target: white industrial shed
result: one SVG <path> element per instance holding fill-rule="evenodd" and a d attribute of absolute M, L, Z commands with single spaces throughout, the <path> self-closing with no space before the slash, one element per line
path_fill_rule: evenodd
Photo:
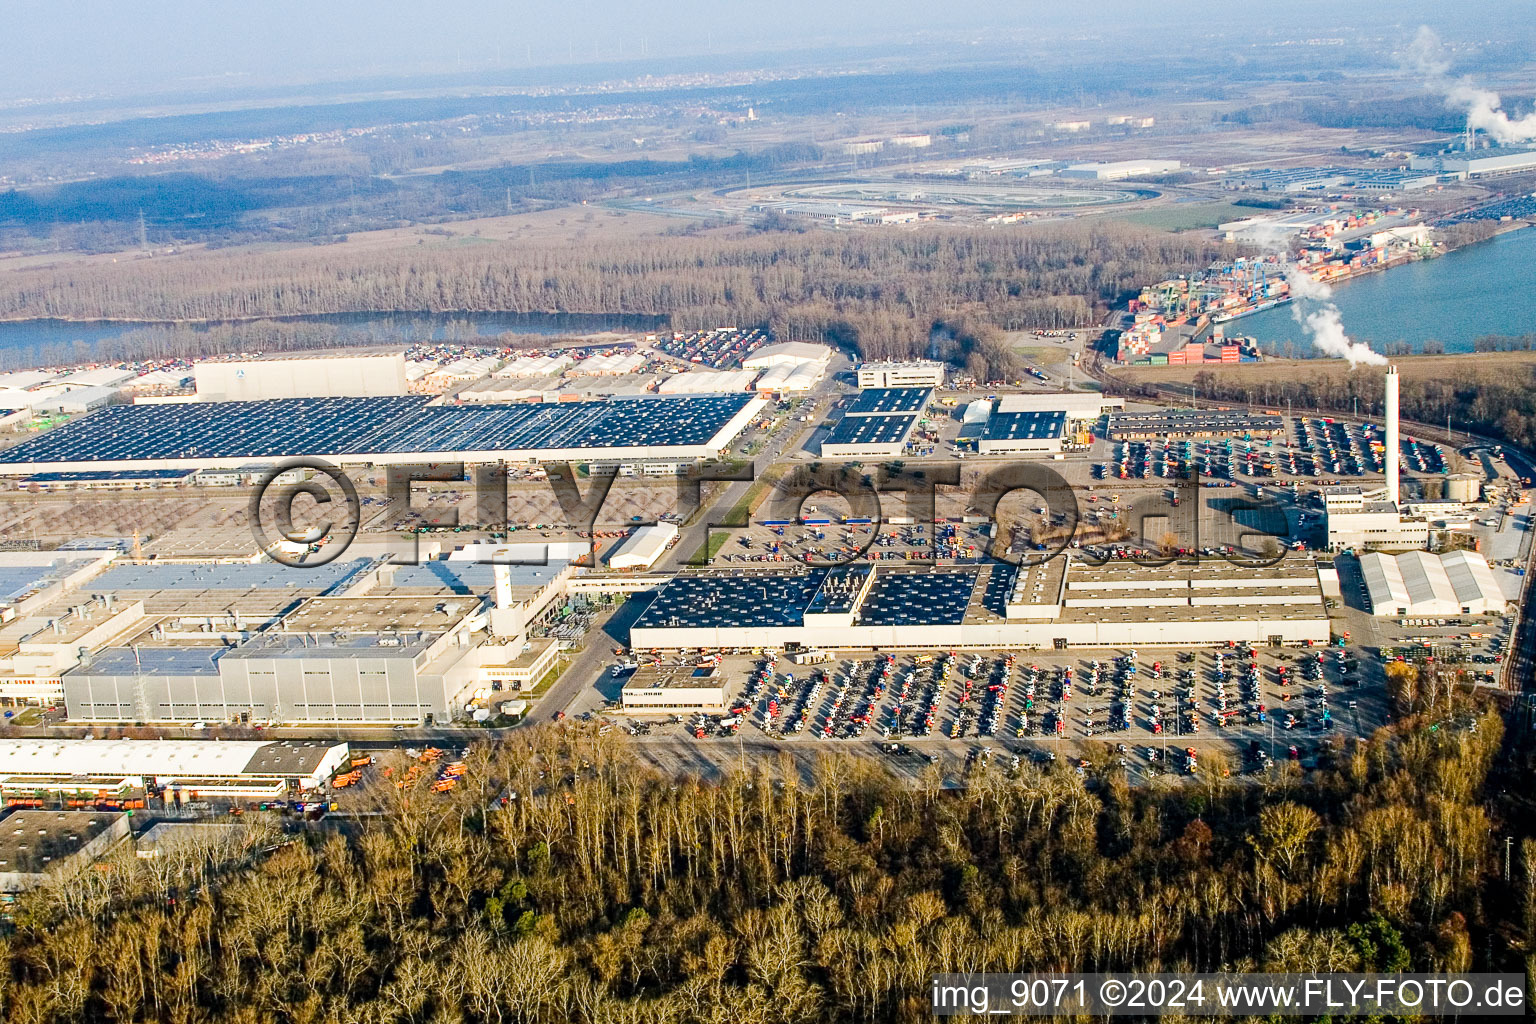
<path fill-rule="evenodd" d="M 1062 411 L 1070 420 L 1091 420 L 1099 418 L 1105 411 L 1124 409 L 1124 399 L 1105 396 L 1095 392 L 1060 392 L 1056 393 L 1026 393 L 1005 395 L 998 400 L 996 411 L 1000 413 L 1038 412 Z"/>
<path fill-rule="evenodd" d="M 799 363 L 779 362 L 767 369 L 757 381 L 756 388 L 759 393 L 781 394 L 808 391 L 824 376 L 827 364 L 822 362 L 805 362 Z"/>
<path fill-rule="evenodd" d="M 764 369 L 780 365 L 794 366 L 808 363 L 824 366 L 831 360 L 832 351 L 829 347 L 808 342 L 785 342 L 767 345 L 759 349 L 741 363 L 745 369 Z"/>
<path fill-rule="evenodd" d="M 699 394 L 732 393 L 748 390 L 759 375 L 757 370 L 702 370 L 676 374 L 662 383 L 658 389 L 658 394 Z"/>
<path fill-rule="evenodd" d="M 402 352 L 370 353 L 323 353 L 317 352 L 235 360 L 203 360 L 192 366 L 197 395 L 202 401 L 243 401 L 301 397 L 403 395 L 407 393 L 404 356 Z M 476 373 L 463 379 L 474 379 L 482 374 Z"/>
<path fill-rule="evenodd" d="M 174 787 L 190 795 L 259 796 L 279 795 L 287 788 L 311 789 L 320 785 L 348 760 L 349 745 L 324 741 L 77 740 L 71 739 L 0 739 L 0 789 L 8 793 L 38 790 L 107 791 L 142 788 L 149 781 L 162 788 Z"/>
<path fill-rule="evenodd" d="M 1476 552 L 1456 551 L 1438 555 L 1423 551 L 1409 551 L 1394 555 L 1373 551 L 1360 557 L 1361 568 L 1373 614 L 1384 616 L 1417 615 L 1500 614 L 1506 612 L 1507 602 L 1484 557 Z"/>
<path fill-rule="evenodd" d="M 986 423 L 992 412 L 992 403 L 987 400 L 978 400 L 967 404 L 962 415 L 962 422 L 969 425 Z"/>
<path fill-rule="evenodd" d="M 573 364 L 574 360 L 570 355 L 563 353 L 553 353 L 537 355 L 521 355 L 495 372 L 496 377 L 516 377 L 549 376 L 558 374 Z"/>
<path fill-rule="evenodd" d="M 651 568 L 678 536 L 679 531 L 676 525 L 667 522 L 639 527 L 608 559 L 609 568 L 616 570 L 645 570 Z"/>

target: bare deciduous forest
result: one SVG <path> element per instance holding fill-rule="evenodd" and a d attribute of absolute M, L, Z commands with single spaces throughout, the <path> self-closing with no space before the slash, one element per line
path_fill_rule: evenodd
<path fill-rule="evenodd" d="M 1003 329 L 1080 327 L 1094 322 L 1113 301 L 1151 281 L 1198 269 L 1228 252 L 1216 243 L 1113 223 L 1092 223 L 992 231 L 936 227 L 905 233 L 775 232 L 744 237 L 677 237 L 535 246 L 491 242 L 471 247 L 382 252 L 315 249 L 273 253 L 207 252 L 182 257 L 20 272 L 0 279 L 0 316 L 164 320 L 225 320 L 323 313 L 403 311 L 488 311 L 666 315 L 679 330 L 725 325 L 767 325 L 779 338 L 836 342 L 874 359 L 926 353 L 935 322 L 965 319 Z"/>
<path fill-rule="evenodd" d="M 239 837 L 151 862 L 127 856 L 20 901 L 0 980 L 0 1008 L 6 1021 L 575 1022 L 926 1021 L 929 975 L 948 970 L 1524 970 L 1536 919 L 1536 842 L 1528 838 L 1529 810 L 1505 789 L 1526 770 L 1506 751 L 1499 716 L 1467 705 L 1450 714 L 1451 692 L 1401 666 L 1392 684 L 1402 718 L 1367 742 L 1328 746 L 1320 769 L 1305 782 L 1290 762 L 1262 781 L 1223 777 L 1220 755 L 1203 759 L 1198 779 L 1132 790 L 1117 774 L 1089 782 L 1067 769 L 978 772 L 965 790 L 943 790 L 934 774 L 913 786 L 870 760 L 829 755 L 807 781 L 784 756 L 711 782 L 664 776 L 644 766 L 627 739 L 582 727 L 533 729 L 471 750 L 468 775 L 452 795 L 376 786 L 379 816 L 359 819 L 346 836 L 319 829 L 283 836 L 266 826 L 246 826 Z M 1515 836 L 1511 878 L 1502 877 L 1505 835 Z"/>
<path fill-rule="evenodd" d="M 1470 430 L 1529 448 L 1536 446 L 1536 365 L 1526 356 L 1487 355 L 1483 358 L 1456 356 L 1434 363 L 1434 371 L 1420 371 L 1414 363 L 1436 357 L 1410 356 L 1398 361 L 1408 371 L 1401 385 L 1401 409 L 1404 416 L 1428 424 L 1443 425 L 1449 415 L 1455 431 Z M 1191 378 L 1200 396 L 1216 400 L 1282 406 L 1289 402 L 1298 412 L 1305 409 L 1351 413 L 1357 409 L 1362 416 L 1380 416 L 1385 397 L 1382 371 L 1368 366 L 1348 371 L 1332 360 L 1312 370 L 1303 363 L 1280 364 L 1264 381 L 1201 370 Z M 1488 336 L 1475 340 L 1480 353 L 1522 353 L 1530 351 L 1531 338 Z M 1151 391 L 1149 378 L 1125 374 L 1127 392 Z"/>

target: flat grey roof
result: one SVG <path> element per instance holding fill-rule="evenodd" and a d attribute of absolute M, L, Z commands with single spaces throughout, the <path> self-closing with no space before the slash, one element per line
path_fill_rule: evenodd
<path fill-rule="evenodd" d="M 113 566 L 91 581 L 86 589 L 93 593 L 109 593 L 122 591 L 213 590 L 325 590 L 345 580 L 370 563 L 365 558 L 348 561 L 335 561 L 315 567 L 292 567 L 277 563 L 151 563 Z"/>
<path fill-rule="evenodd" d="M 402 565 L 394 568 L 393 582 L 384 584 L 384 589 L 420 588 L 436 591 L 446 590 L 456 594 L 485 594 L 494 589 L 495 565 L 467 560 L 429 560 L 413 565 Z M 567 560 L 551 560 L 546 564 L 507 564 L 513 588 L 537 588 L 545 586 L 567 567 Z"/>
<path fill-rule="evenodd" d="M 92 656 L 88 662 L 72 670 L 69 674 L 86 676 L 129 675 L 139 674 L 180 676 L 195 675 L 218 675 L 216 659 L 230 649 L 221 646 L 204 645 L 200 646 L 138 646 L 137 651 L 132 647 L 108 647 Z"/>
<path fill-rule="evenodd" d="M 121 812 L 65 811 L 25 808 L 15 810 L 0 819 L 0 873 L 40 873 L 78 851 L 121 818 Z"/>
<path fill-rule="evenodd" d="M 0 601 L 12 601 L 18 599 L 30 591 L 50 585 L 82 567 L 100 555 L 85 557 L 60 557 L 52 564 L 20 565 L 0 565 Z"/>

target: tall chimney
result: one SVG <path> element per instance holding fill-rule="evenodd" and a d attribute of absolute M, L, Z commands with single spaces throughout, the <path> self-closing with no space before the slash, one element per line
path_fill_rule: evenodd
<path fill-rule="evenodd" d="M 1395 365 L 1390 365 L 1385 378 L 1385 439 L 1384 468 L 1388 501 L 1397 507 L 1400 498 L 1399 477 L 1400 446 L 1399 433 L 1399 378 Z"/>
<path fill-rule="evenodd" d="M 512 591 L 510 567 L 506 564 L 498 563 L 493 566 L 495 585 L 495 607 L 499 609 L 509 609 L 512 605 Z"/>

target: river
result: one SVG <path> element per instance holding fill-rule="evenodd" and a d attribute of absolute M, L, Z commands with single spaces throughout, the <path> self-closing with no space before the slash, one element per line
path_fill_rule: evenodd
<path fill-rule="evenodd" d="M 429 341 L 455 341 L 472 342 L 506 333 L 552 336 L 578 336 L 608 331 L 635 332 L 656 330 L 665 325 L 665 317 L 534 313 L 441 313 L 405 312 L 401 313 L 348 313 L 270 318 L 279 322 L 326 324 L 376 337 L 381 341 L 394 338 L 405 344 Z M 82 343 L 88 346 L 138 330 L 173 326 L 165 323 L 118 321 L 70 321 L 54 319 L 0 321 L 0 351 L 28 350 L 35 351 Z"/>
<path fill-rule="evenodd" d="M 1488 334 L 1517 335 L 1536 332 L 1536 228 L 1525 228 L 1450 252 L 1443 257 L 1411 263 L 1348 281 L 1335 288 L 1334 298 L 1348 335 L 1377 347 L 1405 340 L 1417 351 L 1430 339 L 1442 343 L 1446 352 L 1471 352 L 1474 338 Z M 1276 351 L 1288 341 L 1293 342 L 1298 356 L 1307 356 L 1311 350 L 1293 316 L 1294 303 L 1226 323 L 1227 334 L 1255 336 L 1266 351 Z"/>

